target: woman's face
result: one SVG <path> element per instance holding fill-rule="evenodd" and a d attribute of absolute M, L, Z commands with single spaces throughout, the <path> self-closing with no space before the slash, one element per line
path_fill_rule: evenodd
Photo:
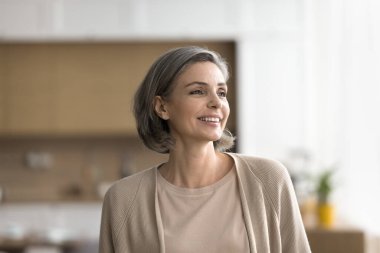
<path fill-rule="evenodd" d="M 168 99 L 164 100 L 160 99 L 161 106 L 162 118 L 167 119 L 170 128 L 170 132 L 176 141 L 192 142 L 197 141 L 209 142 L 219 140 L 221 137 L 227 121 L 230 111 L 229 105 L 226 97 L 228 88 L 224 77 L 218 66 L 211 62 L 198 62 L 187 67 L 178 77 L 174 82 L 174 88 Z"/>

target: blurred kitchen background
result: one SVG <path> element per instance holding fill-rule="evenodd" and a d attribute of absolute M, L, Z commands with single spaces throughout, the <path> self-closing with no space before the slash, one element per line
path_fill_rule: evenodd
<path fill-rule="evenodd" d="M 380 253 L 380 3 L 376 0 L 197 0 L 189 1 L 167 0 L 0 0 L 0 252 L 69 252 L 74 253 L 97 252 L 102 197 L 112 182 L 165 160 L 166 156 L 149 151 L 138 139 L 131 107 L 134 92 L 153 60 L 169 48 L 185 45 L 201 45 L 220 52 L 230 64 L 231 74 L 229 98 L 232 113 L 228 127 L 237 137 L 236 152 L 278 159 L 286 165 L 292 177 L 313 252 L 336 253 Z M 321 224 L 318 215 L 318 188 L 321 184 L 320 174 L 331 171 L 328 187 L 333 213 L 327 216 L 328 224 Z"/>

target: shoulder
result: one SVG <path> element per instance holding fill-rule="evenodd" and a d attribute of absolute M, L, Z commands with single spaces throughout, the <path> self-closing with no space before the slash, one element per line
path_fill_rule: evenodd
<path fill-rule="evenodd" d="M 155 176 L 155 171 L 156 167 L 152 167 L 152 168 L 147 169 L 123 178 L 113 183 L 109 190 L 109 194 L 114 193 L 116 193 L 124 190 L 131 190 L 137 187 L 141 182 L 146 180 L 153 179 Z"/>
<path fill-rule="evenodd" d="M 252 176 L 263 183 L 267 184 L 272 182 L 277 184 L 281 182 L 285 182 L 288 181 L 289 177 L 288 171 L 282 163 L 276 160 L 262 157 L 244 155 L 242 154 L 235 154 L 231 153 L 228 155 L 231 155 L 235 161 L 235 164 L 237 168 L 241 173 Z"/>
<path fill-rule="evenodd" d="M 153 167 L 121 179 L 117 181 L 110 187 L 105 196 L 103 205 L 106 207 L 108 206 L 117 212 L 113 215 L 122 217 L 126 215 L 138 197 L 138 195 L 144 194 L 148 195 L 153 191 L 154 195 L 155 179 L 155 173 L 156 167 Z"/>
<path fill-rule="evenodd" d="M 106 193 L 106 197 L 118 198 L 122 198 L 124 202 L 126 200 L 125 198 L 131 197 L 138 191 L 141 186 L 141 184 L 145 183 L 148 181 L 154 181 L 155 179 L 155 171 L 156 167 L 152 167 L 152 168 L 147 169 L 129 176 L 121 179 L 115 182 Z"/>
<path fill-rule="evenodd" d="M 272 206 L 276 211 L 276 213 L 279 213 L 281 203 L 288 202 L 294 196 L 294 191 L 290 176 L 285 166 L 280 162 L 276 160 L 267 158 L 250 156 L 237 154 L 230 155 L 234 158 L 237 170 L 244 189 L 252 195 L 256 194 L 258 192 L 262 192 L 266 198 L 268 198 Z"/>
<path fill-rule="evenodd" d="M 260 157 L 250 156 L 238 154 L 231 154 L 235 161 L 236 168 L 238 172 L 243 188 L 252 193 L 260 191 L 264 193 L 264 195 L 270 198 L 272 202 L 278 202 L 285 192 L 293 192 L 293 186 L 288 172 L 285 166 L 280 162 L 276 160 Z"/>
<path fill-rule="evenodd" d="M 114 183 L 107 192 L 103 200 L 101 228 L 101 233 L 106 241 L 103 240 L 103 247 L 107 247 L 107 242 L 109 247 L 114 243 L 124 245 L 120 241 L 125 239 L 125 233 L 131 229 L 127 227 L 131 220 L 135 220 L 136 215 L 141 215 L 143 212 L 144 218 L 149 217 L 149 213 L 145 214 L 151 209 L 149 205 L 153 201 L 149 201 L 150 199 L 154 200 L 155 192 L 156 167 L 154 167 L 119 180 Z"/>

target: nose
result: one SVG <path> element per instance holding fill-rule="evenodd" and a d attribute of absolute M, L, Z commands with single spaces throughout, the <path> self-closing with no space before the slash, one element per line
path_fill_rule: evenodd
<path fill-rule="evenodd" d="M 212 96 L 211 94 L 209 101 L 207 105 L 210 109 L 211 108 L 215 109 L 220 108 L 222 107 L 222 103 L 220 99 L 217 94 L 213 94 Z"/>

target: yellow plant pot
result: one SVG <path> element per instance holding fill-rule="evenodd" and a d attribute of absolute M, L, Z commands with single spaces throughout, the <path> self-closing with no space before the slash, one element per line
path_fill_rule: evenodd
<path fill-rule="evenodd" d="M 335 209 L 333 205 L 328 203 L 319 203 L 318 206 L 318 218 L 319 226 L 323 228 L 330 228 L 334 225 L 335 221 Z"/>

